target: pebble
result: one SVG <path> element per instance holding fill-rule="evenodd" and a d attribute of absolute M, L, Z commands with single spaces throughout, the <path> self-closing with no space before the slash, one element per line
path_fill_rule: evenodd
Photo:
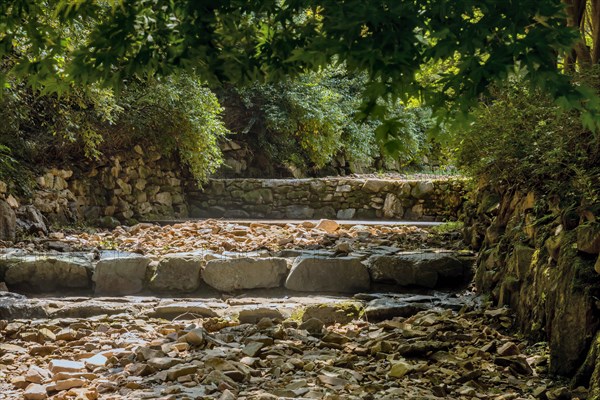
<path fill-rule="evenodd" d="M 113 400 L 161 398 L 168 399 L 204 398 L 209 399 L 265 399 L 288 398 L 324 399 L 361 399 L 438 398 L 511 400 L 544 397 L 555 400 L 567 398 L 572 392 L 544 375 L 546 349 L 538 345 L 527 348 L 526 342 L 496 329 L 510 314 L 467 309 L 460 312 L 430 308 L 409 317 L 398 317 L 376 323 L 354 318 L 350 321 L 325 324 L 319 319 L 309 318 L 301 324 L 291 320 L 260 318 L 254 324 L 229 321 L 222 324 L 213 324 L 210 331 L 205 328 L 213 318 L 200 318 L 190 321 L 171 321 L 134 314 L 105 315 L 86 319 L 64 318 L 59 324 L 45 320 L 22 320 L 0 325 L 2 360 L 10 356 L 13 364 L 0 371 L 0 392 L 9 398 L 44 399 L 51 395 L 57 400 L 109 398 Z M 65 325 L 77 337 L 86 337 L 82 341 L 46 340 L 54 357 L 41 350 L 38 343 L 24 340 L 20 332 L 35 332 L 41 324 L 59 333 Z"/>

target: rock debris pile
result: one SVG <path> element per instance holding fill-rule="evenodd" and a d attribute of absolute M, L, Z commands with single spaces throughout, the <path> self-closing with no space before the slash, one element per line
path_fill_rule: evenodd
<path fill-rule="evenodd" d="M 407 250 L 431 247 L 455 247 L 456 239 L 461 239 L 455 235 L 444 236 L 432 235 L 425 229 L 413 226 L 367 226 L 363 225 L 343 226 L 332 220 L 322 220 L 316 223 L 310 221 L 280 225 L 256 222 L 246 225 L 216 220 L 202 220 L 163 226 L 143 223 L 130 227 L 120 226 L 113 230 L 94 233 L 80 233 L 55 237 L 64 245 L 68 245 L 74 249 L 109 248 L 140 253 L 161 255 L 170 253 L 203 250 L 222 253 L 226 251 L 249 252 L 260 250 L 278 251 L 284 249 L 334 249 L 339 246 L 357 249 L 386 245 L 400 247 Z"/>
<path fill-rule="evenodd" d="M 127 314 L 79 319 L 67 318 L 52 320 L 17 320 L 0 322 L 0 398 L 47 399 L 264 399 L 474 399 L 561 399 L 579 395 L 543 377 L 546 366 L 545 347 L 531 347 L 502 333 L 511 322 L 506 309 L 458 312 L 440 309 L 423 311 L 407 318 L 398 317 L 377 323 L 358 319 L 329 325 L 311 315 L 296 315 L 294 319 L 263 318 L 251 324 L 217 318 L 171 321 Z M 327 321 L 332 314 L 321 312 L 320 316 Z"/>

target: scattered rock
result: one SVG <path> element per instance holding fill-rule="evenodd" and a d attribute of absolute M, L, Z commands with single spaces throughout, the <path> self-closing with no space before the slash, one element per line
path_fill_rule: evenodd
<path fill-rule="evenodd" d="M 324 329 L 324 323 L 320 320 L 316 318 L 310 318 L 301 323 L 298 329 L 301 329 L 306 330 L 309 334 L 314 335 L 321 335 Z"/>
<path fill-rule="evenodd" d="M 519 348 L 512 342 L 507 342 L 501 346 L 497 349 L 497 353 L 501 356 L 514 356 L 520 354 Z"/>
<path fill-rule="evenodd" d="M 328 233 L 333 233 L 339 229 L 340 228 L 339 224 L 335 221 L 326 219 L 322 219 L 317 223 L 316 228 L 324 231 Z"/>
<path fill-rule="evenodd" d="M 25 400 L 42 400 L 48 398 L 46 387 L 39 384 L 31 383 L 25 390 L 23 396 Z"/>
<path fill-rule="evenodd" d="M 389 373 L 387 374 L 391 377 L 396 378 L 402 378 L 412 370 L 412 365 L 404 361 L 397 361 L 392 364 L 392 365 Z"/>
<path fill-rule="evenodd" d="M 514 338 L 505 336 L 488 324 L 490 319 L 508 317 L 497 310 L 457 312 L 432 308 L 408 317 L 396 318 L 379 322 L 354 320 L 325 327 L 324 322 L 309 315 L 299 327 L 296 321 L 264 318 L 255 323 L 226 323 L 219 325 L 213 321 L 196 317 L 191 321 L 154 319 L 143 313 L 128 313 L 82 319 L 26 320 L 0 324 L 0 331 L 7 337 L 17 337 L 22 346 L 0 342 L 1 387 L 7 398 L 43 398 L 51 394 L 58 399 L 137 398 L 235 398 L 239 396 L 258 399 L 277 398 L 370 398 L 372 386 L 379 388 L 376 398 L 387 399 L 407 398 L 462 397 L 498 398 L 497 393 L 504 393 L 502 400 L 542 397 L 561 399 L 571 393 L 552 383 L 539 368 L 536 375 L 522 355 L 499 355 L 516 353 L 523 345 Z M 61 358 L 31 357 L 32 349 L 40 346 L 36 341 L 23 341 L 33 333 L 41 335 L 42 329 L 54 331 L 56 338 L 71 331 L 83 340 L 55 340 Z M 434 300 L 435 296 L 398 294 L 397 300 L 407 304 Z M 542 357 L 546 349 L 536 346 L 526 350 L 531 359 Z M 499 342 L 498 349 L 482 344 Z M 337 314 L 332 307 L 324 317 Z M 324 308 L 312 307 L 313 312 L 323 312 Z"/>
<path fill-rule="evenodd" d="M 16 221 L 18 229 L 24 233 L 30 235 L 48 235 L 48 229 L 45 219 L 39 210 L 32 205 L 20 206 L 16 213 L 17 221 Z"/>
<path fill-rule="evenodd" d="M 49 370 L 53 373 L 51 374 L 56 374 L 60 372 L 81 372 L 86 371 L 85 364 L 82 362 L 68 360 L 54 359 L 49 362 Z"/>

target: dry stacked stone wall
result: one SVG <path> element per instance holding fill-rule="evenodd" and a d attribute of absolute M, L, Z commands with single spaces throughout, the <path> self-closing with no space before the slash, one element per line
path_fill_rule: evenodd
<path fill-rule="evenodd" d="M 65 223 L 82 222 L 110 226 L 120 223 L 166 218 L 183 217 L 188 216 L 185 187 L 191 181 L 176 159 L 164 157 L 154 148 L 145 149 L 136 145 L 132 152 L 116 154 L 101 162 L 82 165 L 77 168 L 48 168 L 36 178 L 37 187 L 30 199 L 20 199 L 22 203 L 30 203 L 42 213 L 50 222 Z"/>
<path fill-rule="evenodd" d="M 596 395 L 600 395 L 600 298 L 600 224 L 597 212 L 583 204 L 576 208 L 563 206 L 557 197 L 539 195 L 533 192 L 522 192 L 515 189 L 486 187 L 472 193 L 472 198 L 465 206 L 465 237 L 479 253 L 476 268 L 475 283 L 480 292 L 489 294 L 492 301 L 499 306 L 508 306 L 515 312 L 517 323 L 522 331 L 539 341 L 548 341 L 550 346 L 549 371 L 554 374 L 575 376 L 575 386 L 591 386 Z"/>
<path fill-rule="evenodd" d="M 297 219 L 326 218 L 349 219 L 372 219 L 376 218 L 406 220 L 453 220 L 457 218 L 465 192 L 465 181 L 460 179 L 446 180 L 404 181 L 389 179 L 327 178 L 314 178 L 312 179 L 214 179 L 202 190 L 190 192 L 188 196 L 191 215 L 195 217 L 205 217 Z"/>
<path fill-rule="evenodd" d="M 459 179 L 408 181 L 390 179 L 328 178 L 298 179 L 211 179 L 203 188 L 199 188 L 187 170 L 176 158 L 163 156 L 157 149 L 136 146 L 130 151 L 112 155 L 99 162 L 91 162 L 71 167 L 57 166 L 40 169 L 31 195 L 18 197 L 0 181 L 0 239 L 12 241 L 21 233 L 26 235 L 47 234 L 49 224 L 66 225 L 79 223 L 110 228 L 122 224 L 134 224 L 138 222 L 204 217 L 296 219 L 328 218 L 347 219 L 394 219 L 436 221 L 457 219 L 465 193 L 465 181 Z"/>

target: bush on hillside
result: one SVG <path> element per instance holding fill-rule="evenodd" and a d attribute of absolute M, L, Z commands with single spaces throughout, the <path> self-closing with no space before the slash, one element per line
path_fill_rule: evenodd
<path fill-rule="evenodd" d="M 556 194 L 566 201 L 573 202 L 582 201 L 587 204 L 600 204 L 600 136 L 584 127 L 577 112 L 565 112 L 545 94 L 522 87 L 517 81 L 510 85 L 492 90 L 493 99 L 482 102 L 474 113 L 474 122 L 463 132 L 457 135 L 459 141 L 457 157 L 458 165 L 473 175 L 497 185 L 515 185 L 521 188 L 535 190 L 543 194 Z M 594 69 L 576 79 L 589 83 L 596 88 L 600 88 L 600 70 Z"/>
<path fill-rule="evenodd" d="M 425 133 L 432 124 L 430 110 L 418 108 L 405 108 L 398 104 L 388 109 L 392 112 L 388 117 L 397 119 L 402 131 L 402 140 L 398 141 L 393 155 L 381 148 L 376 136 L 376 132 L 381 123 L 377 121 L 360 121 L 355 117 L 367 77 L 361 75 L 349 75 L 342 66 L 331 67 L 318 72 L 305 73 L 296 78 L 273 84 L 256 84 L 242 88 L 231 88 L 222 95 L 222 102 L 226 106 L 225 117 L 229 128 L 237 133 L 254 148 L 266 154 L 273 164 L 288 165 L 314 172 L 319 170 L 340 154 L 348 161 L 370 166 L 378 159 L 384 159 L 386 164 L 407 165 L 419 160 L 433 148 Z"/>
<path fill-rule="evenodd" d="M 202 181 L 221 164 L 221 154 L 216 142 L 228 132 L 221 120 L 220 114 L 222 110 L 216 96 L 191 75 L 181 75 L 147 82 L 130 82 L 116 95 L 112 90 L 93 87 L 87 90 L 74 88 L 64 95 L 46 95 L 16 83 L 6 89 L 1 99 L 0 117 L 5 123 L 0 126 L 0 144 L 11 150 L 11 156 L 25 166 L 46 165 L 51 163 L 74 162 L 85 158 L 93 159 L 140 144 L 147 146 L 154 145 L 166 155 L 177 154 L 198 181 Z"/>

